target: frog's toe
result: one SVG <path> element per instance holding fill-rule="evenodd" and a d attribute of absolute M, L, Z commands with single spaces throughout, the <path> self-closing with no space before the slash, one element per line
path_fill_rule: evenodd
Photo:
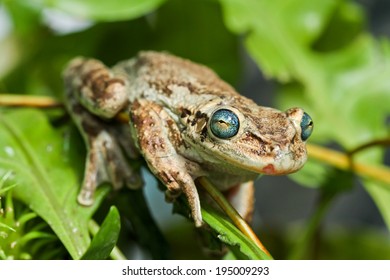
<path fill-rule="evenodd" d="M 144 185 L 144 182 L 141 175 L 138 173 L 133 172 L 128 176 L 126 176 L 125 181 L 125 183 L 126 187 L 132 190 L 136 190 L 140 188 Z"/>
<path fill-rule="evenodd" d="M 78 203 L 83 206 L 89 206 L 93 205 L 94 201 L 94 191 L 90 191 L 88 190 L 82 189 L 79 194 L 77 198 Z"/>
<path fill-rule="evenodd" d="M 169 189 L 165 191 L 165 200 L 170 203 L 172 203 L 177 199 L 175 198 L 179 197 L 182 192 L 180 189 Z"/>

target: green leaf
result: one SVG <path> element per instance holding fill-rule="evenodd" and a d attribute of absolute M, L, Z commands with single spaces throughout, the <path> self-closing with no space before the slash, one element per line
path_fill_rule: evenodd
<path fill-rule="evenodd" d="M 15 33 L 21 36 L 30 37 L 39 27 L 41 23 L 40 18 L 40 9 L 31 5 L 31 1 L 3 1 L 5 7 L 12 18 L 13 22 L 13 26 Z"/>
<path fill-rule="evenodd" d="M 85 0 L 81 1 L 75 0 L 32 0 L 38 6 L 55 8 L 78 17 L 106 21 L 112 21 L 137 18 L 138 17 L 146 14 L 152 11 L 162 4 L 166 0 L 113 0 L 109 1 L 101 0 Z"/>
<path fill-rule="evenodd" d="M 220 213 L 207 206 L 202 206 L 202 214 L 203 220 L 219 235 L 217 236 L 223 243 L 227 244 L 237 259 L 264 260 L 268 260 L 272 258 L 265 254 L 261 249 L 238 230 L 234 224 L 224 216 Z"/>
<path fill-rule="evenodd" d="M 87 251 L 81 259 L 86 260 L 102 260 L 107 259 L 115 246 L 117 242 L 119 235 L 121 226 L 119 213 L 116 207 L 112 206 L 110 209 L 99 230 L 94 237 Z"/>
<path fill-rule="evenodd" d="M 248 50 L 267 76 L 274 77 L 285 81 L 290 80 L 301 65 L 300 60 L 299 51 L 305 50 L 301 46 L 310 45 L 319 34 L 323 27 L 332 9 L 335 5 L 336 1 L 332 0 L 314 1 L 308 0 L 301 0 L 285 1 L 281 0 L 271 1 L 265 1 L 249 0 L 245 1 L 235 0 L 220 0 L 225 14 L 225 21 L 227 26 L 234 32 L 247 34 L 245 42 Z"/>
<path fill-rule="evenodd" d="M 227 30 L 223 23 L 223 19 L 219 5 L 215 1 L 201 0 L 171 0 L 156 11 L 156 15 L 152 37 L 153 41 L 151 47 L 153 49 L 168 51 L 174 54 L 208 66 L 214 70 L 225 80 L 231 83 L 237 82 L 237 78 L 240 74 L 239 53 L 239 39 Z M 174 22 L 172 16 L 172 15 L 174 15 Z M 174 29 L 171 25 L 175 25 Z"/>
<path fill-rule="evenodd" d="M 76 199 L 81 180 L 84 159 L 84 155 L 75 150 L 64 150 L 66 143 L 62 134 L 51 127 L 43 113 L 36 110 L 24 109 L 0 113 L 0 176 L 12 171 L 13 177 L 9 179 L 17 185 L 13 190 L 13 194 L 27 205 L 47 222 L 60 239 L 74 259 L 80 258 L 89 246 L 90 240 L 88 229 L 88 221 L 96 209 L 108 189 L 100 188 L 96 197 L 96 203 L 91 207 L 83 207 L 78 204 Z"/>
<path fill-rule="evenodd" d="M 160 229 L 156 223 L 150 211 L 142 189 L 137 190 L 124 190 L 116 200 L 117 206 L 122 216 L 130 221 L 132 226 L 132 234 L 139 244 L 142 247 L 149 252 L 153 259 L 170 259 L 170 250 L 169 245 Z"/>

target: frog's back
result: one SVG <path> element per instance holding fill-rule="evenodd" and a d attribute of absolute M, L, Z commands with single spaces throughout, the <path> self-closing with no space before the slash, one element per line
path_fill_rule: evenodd
<path fill-rule="evenodd" d="M 171 55 L 167 53 L 150 51 L 145 51 L 139 53 L 136 57 L 130 60 L 119 63 L 114 69 L 126 72 L 130 83 L 130 87 L 138 89 L 152 89 L 161 94 L 169 96 L 172 91 L 172 87 L 177 86 L 188 88 L 191 94 L 200 94 L 209 93 L 216 95 L 237 94 L 233 88 L 222 80 L 210 69 L 202 65 Z"/>

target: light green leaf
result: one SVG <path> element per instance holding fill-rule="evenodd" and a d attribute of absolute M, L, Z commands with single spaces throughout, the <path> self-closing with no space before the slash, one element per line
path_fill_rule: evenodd
<path fill-rule="evenodd" d="M 38 6 L 58 9 L 70 14 L 83 18 L 106 21 L 112 21 L 129 19 L 133 19 L 144 15 L 152 11 L 162 4 L 166 0 L 113 0 L 109 1 L 101 0 L 85 0 L 81 1 L 75 0 L 33 0 Z"/>
<path fill-rule="evenodd" d="M 13 178 L 9 178 L 17 185 L 13 190 L 13 194 L 27 205 L 47 222 L 60 239 L 74 259 L 80 258 L 89 246 L 90 241 L 87 224 L 107 189 L 101 188 L 96 196 L 97 200 L 93 207 L 83 207 L 78 204 L 76 199 L 81 179 L 82 167 L 77 169 L 84 162 L 83 155 L 73 149 L 73 154 L 64 149 L 65 145 L 63 135 L 51 127 L 43 113 L 35 110 L 24 109 L 0 113 L 0 177 L 12 170 Z"/>
<path fill-rule="evenodd" d="M 308 46 L 319 34 L 336 3 L 334 0 L 315 1 L 305 0 L 283 1 L 278 0 L 274 1 L 265 1 L 249 0 L 245 1 L 235 0 L 220 0 L 225 14 L 225 23 L 233 32 L 249 34 L 246 37 L 246 46 L 253 57 L 259 64 L 266 75 L 270 77 L 274 77 L 286 81 L 300 73 L 294 73 L 300 65 L 300 54 L 298 53 L 305 50 L 301 46 Z"/>

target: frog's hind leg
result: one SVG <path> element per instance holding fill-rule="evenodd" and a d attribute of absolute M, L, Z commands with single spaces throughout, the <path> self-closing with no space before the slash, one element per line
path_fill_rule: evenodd
<path fill-rule="evenodd" d="M 79 57 L 72 60 L 68 65 L 63 73 L 67 95 L 71 94 L 73 98 L 75 98 L 86 108 L 92 113 L 103 118 L 111 118 L 117 115 L 128 103 L 128 97 L 126 79 L 117 73 L 113 73 L 110 69 L 98 60 Z"/>
<path fill-rule="evenodd" d="M 117 113 L 118 109 L 123 107 L 125 103 L 121 104 L 116 99 L 117 105 L 102 101 L 103 95 L 107 98 L 114 93 L 107 94 L 108 91 L 119 88 L 112 85 L 118 82 L 121 85 L 118 78 L 112 78 L 103 73 L 107 70 L 104 65 L 94 60 L 85 60 L 80 58 L 72 61 L 64 72 L 64 76 L 66 91 L 66 102 L 67 108 L 83 137 L 87 147 L 87 155 L 83 185 L 78 197 L 79 203 L 83 205 L 90 205 L 93 203 L 94 193 L 97 187 L 104 182 L 111 183 L 114 188 L 117 189 L 126 184 L 129 188 L 137 188 L 143 184 L 140 177 L 129 165 L 126 157 L 134 157 L 132 146 L 125 145 L 117 139 L 127 138 L 129 143 L 131 143 L 131 136 L 128 130 L 123 129 L 123 124 L 112 121 L 102 119 L 98 116 L 102 115 L 107 118 L 113 116 Z M 108 103 L 108 108 L 100 108 L 99 105 L 103 106 Z M 95 95 L 97 99 L 93 101 Z"/>
<path fill-rule="evenodd" d="M 78 127 L 82 129 L 82 133 L 87 147 L 87 156 L 83 182 L 81 190 L 78 196 L 79 203 L 86 206 L 93 204 L 95 191 L 98 186 L 105 182 L 110 183 L 115 190 L 125 186 L 131 189 L 137 189 L 143 185 L 141 175 L 129 165 L 128 158 L 135 156 L 127 154 L 125 150 L 131 150 L 120 143 L 117 139 L 125 136 L 119 135 L 115 128 L 118 124 L 113 124 L 109 127 L 104 123 L 100 122 L 96 117 L 89 115 L 91 118 L 84 118 Z M 126 138 L 131 142 L 131 137 Z"/>
<path fill-rule="evenodd" d="M 252 221 L 253 212 L 254 208 L 254 181 L 247 181 L 249 182 L 242 183 L 230 189 L 224 193 L 225 196 L 231 204 L 237 211 L 240 215 L 242 217 L 248 222 Z"/>

